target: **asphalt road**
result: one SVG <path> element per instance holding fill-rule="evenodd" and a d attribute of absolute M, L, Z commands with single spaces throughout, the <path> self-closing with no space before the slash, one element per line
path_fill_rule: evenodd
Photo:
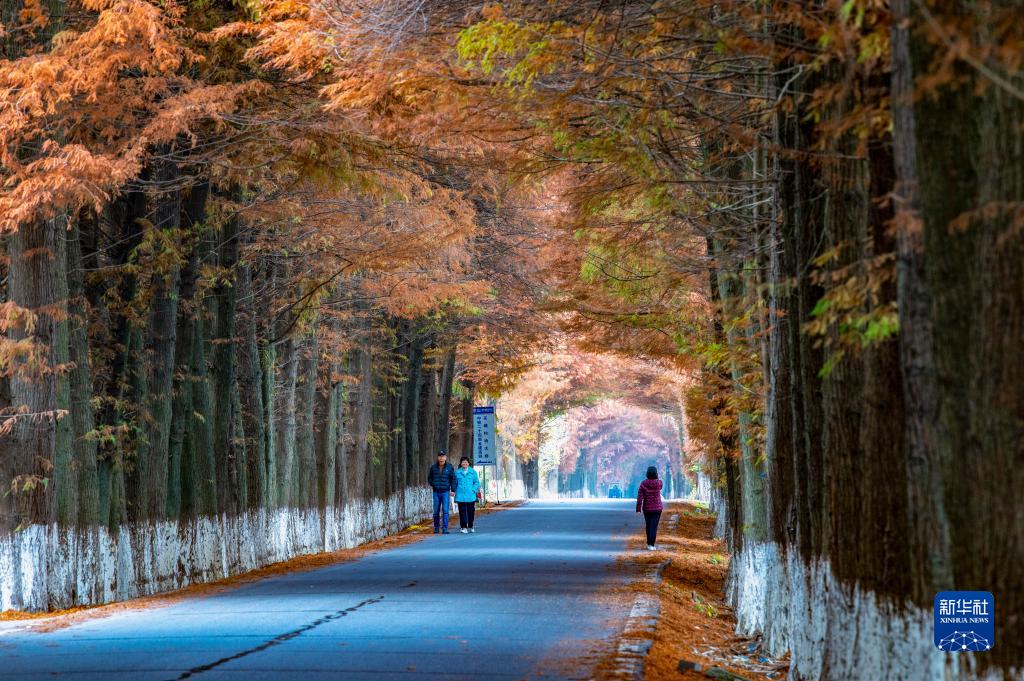
<path fill-rule="evenodd" d="M 10 630 L 0 633 L 0 680 L 60 678 L 113 681 L 231 680 L 260 679 L 314 681 L 320 679 L 504 679 L 589 678 L 597 658 L 621 630 L 627 607 L 609 590 L 624 578 L 612 568 L 628 534 L 639 529 L 631 501 L 537 502 L 478 517 L 478 533 L 429 536 L 425 540 L 317 570 L 269 578 L 210 596 L 190 598 L 166 607 L 120 613 L 46 634 Z"/>

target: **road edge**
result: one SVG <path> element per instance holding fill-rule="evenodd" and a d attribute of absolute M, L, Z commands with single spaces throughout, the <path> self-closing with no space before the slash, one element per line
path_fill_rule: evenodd
<path fill-rule="evenodd" d="M 644 680 L 645 660 L 652 646 L 660 615 L 660 600 L 657 589 L 662 580 L 663 571 L 672 563 L 670 558 L 658 564 L 643 565 L 640 581 L 651 587 L 651 591 L 637 594 L 614 652 L 607 664 L 607 678 L 640 681 Z"/>

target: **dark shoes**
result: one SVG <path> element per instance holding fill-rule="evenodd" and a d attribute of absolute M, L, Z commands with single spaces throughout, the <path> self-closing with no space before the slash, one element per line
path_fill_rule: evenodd
<path fill-rule="evenodd" d="M 442 529 L 442 534 L 449 534 L 449 530 L 448 529 L 444 529 L 443 531 Z"/>
<path fill-rule="evenodd" d="M 439 528 L 435 527 L 433 531 L 434 534 L 438 534 L 439 532 Z"/>

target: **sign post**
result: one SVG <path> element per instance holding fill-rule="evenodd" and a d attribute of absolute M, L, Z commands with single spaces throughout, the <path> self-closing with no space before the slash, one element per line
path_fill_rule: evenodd
<path fill-rule="evenodd" d="M 473 407 L 473 466 L 479 466 L 497 465 L 495 440 L 495 410 L 493 406 Z M 482 487 L 484 491 L 484 504 L 486 504 L 486 468 L 484 468 L 484 481 Z M 495 480 L 497 479 L 495 470 Z"/>

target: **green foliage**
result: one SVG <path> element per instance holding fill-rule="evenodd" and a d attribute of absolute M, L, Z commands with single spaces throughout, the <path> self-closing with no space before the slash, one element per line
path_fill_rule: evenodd
<path fill-rule="evenodd" d="M 697 611 L 708 618 L 717 618 L 719 614 L 718 610 L 712 603 L 708 602 L 695 593 L 694 593 L 692 597 Z"/>
<path fill-rule="evenodd" d="M 469 399 L 473 394 L 473 390 L 460 381 L 456 379 L 452 381 L 452 396 L 460 400 Z"/>
<path fill-rule="evenodd" d="M 452 318 L 465 317 L 470 318 L 483 316 L 485 312 L 484 308 L 462 297 L 454 297 L 446 300 L 442 305 L 442 309 Z"/>
<path fill-rule="evenodd" d="M 815 338 L 815 345 L 828 351 L 826 359 L 819 371 L 819 376 L 828 377 L 845 357 L 857 354 L 867 347 L 894 339 L 899 333 L 898 313 L 895 301 L 886 299 L 885 289 L 892 286 L 895 275 L 893 256 L 889 254 L 845 265 L 840 263 L 845 246 L 837 246 L 826 251 L 813 262 L 819 268 L 812 276 L 813 280 L 826 288 L 826 292 L 815 304 L 810 313 L 811 320 L 803 324 L 803 332 Z"/>
<path fill-rule="evenodd" d="M 373 430 L 367 434 L 367 440 L 373 459 L 373 465 L 377 466 L 381 464 L 383 460 L 383 456 L 386 452 L 394 433 L 386 430 Z"/>
<path fill-rule="evenodd" d="M 188 248 L 187 230 L 179 229 L 158 229 L 147 220 L 140 218 L 138 221 L 143 228 L 142 237 L 139 244 L 130 253 L 129 266 L 125 269 L 134 274 L 146 274 L 167 280 L 173 272 L 182 266 L 187 258 Z"/>
<path fill-rule="evenodd" d="M 523 25 L 504 19 L 489 19 L 466 28 L 459 35 L 456 47 L 458 56 L 469 66 L 476 68 L 487 74 L 494 72 L 498 60 L 507 60 L 511 62 L 504 70 L 504 81 L 507 87 L 528 90 L 537 76 L 550 72 L 554 66 L 553 55 L 550 50 L 552 34 L 558 32 L 563 26 L 558 23 L 544 26 L 528 24 Z"/>

